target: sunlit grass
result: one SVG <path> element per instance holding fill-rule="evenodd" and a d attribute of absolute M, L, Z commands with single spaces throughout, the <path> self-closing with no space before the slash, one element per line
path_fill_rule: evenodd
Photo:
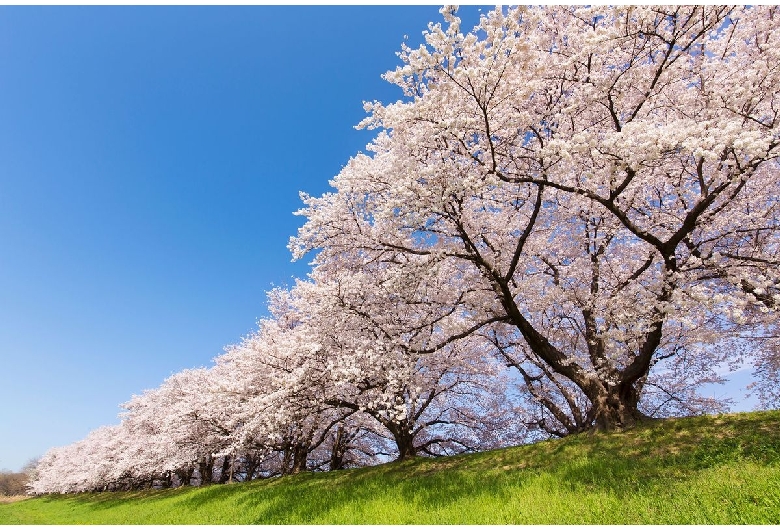
<path fill-rule="evenodd" d="M 583 435 L 521 447 L 433 460 L 421 458 L 369 468 L 327 473 L 314 473 L 249 483 L 158 491 L 47 496 L 0 506 L 0 522 L 14 524 L 200 524 L 306 523 L 311 524 L 590 524 L 780 524 L 780 411 L 765 412 L 659 421 L 620 433 Z"/>

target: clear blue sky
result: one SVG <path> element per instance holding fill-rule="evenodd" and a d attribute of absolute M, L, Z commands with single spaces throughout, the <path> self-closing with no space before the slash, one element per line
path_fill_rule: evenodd
<path fill-rule="evenodd" d="M 441 19 L 436 6 L 413 7 L 0 7 L 0 468 L 16 469 L 51 447 L 72 443 L 101 425 L 117 423 L 118 405 L 183 368 L 209 365 L 222 348 L 254 330 L 256 319 L 265 315 L 265 291 L 307 274 L 307 263 L 292 263 L 286 244 L 304 220 L 291 214 L 301 206 L 298 190 L 318 195 L 328 190 L 328 180 L 372 138 L 370 133 L 352 129 L 364 116 L 362 100 L 395 101 L 402 93 L 379 76 L 400 63 L 395 54 L 406 34 L 411 45 L 418 44 L 428 21 Z M 461 11 L 465 28 L 473 26 L 477 8 Z"/>

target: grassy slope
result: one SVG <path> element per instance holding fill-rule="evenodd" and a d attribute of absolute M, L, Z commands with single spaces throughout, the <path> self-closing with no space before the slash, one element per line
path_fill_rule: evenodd
<path fill-rule="evenodd" d="M 0 522 L 13 524 L 84 523 L 115 524 L 185 524 L 318 523 L 515 524 L 633 524 L 647 523 L 668 524 L 780 524 L 780 411 L 658 421 L 623 433 L 584 435 L 503 450 L 438 459 L 417 459 L 370 468 L 295 476 L 249 483 L 162 491 L 47 496 L 0 506 Z"/>

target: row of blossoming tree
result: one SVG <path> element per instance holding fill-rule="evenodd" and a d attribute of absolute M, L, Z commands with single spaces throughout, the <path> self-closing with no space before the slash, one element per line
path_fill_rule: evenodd
<path fill-rule="evenodd" d="M 357 154 L 331 183 L 336 190 L 319 198 L 304 196 L 306 222 L 290 245 L 296 258 L 317 252 L 309 279 L 269 294 L 269 314 L 256 333 L 229 349 L 208 369 L 186 370 L 125 404 L 121 424 L 92 432 L 84 441 L 48 452 L 39 463 L 33 492 L 72 491 L 245 480 L 301 471 L 367 465 L 392 458 L 472 451 L 590 430 L 628 427 L 646 418 L 723 410 L 729 403 L 699 395 L 702 385 L 720 381 L 718 368 L 754 363 L 758 396 L 765 407 L 778 405 L 780 269 L 780 132 L 780 11 L 775 7 L 496 8 L 464 35 L 454 9 L 442 8 L 445 24 L 431 24 L 420 49 L 402 48 L 403 65 L 384 77 L 404 89 L 405 99 L 394 104 L 369 103 L 363 128 L 380 129 L 367 154 Z"/>
<path fill-rule="evenodd" d="M 259 330 L 215 359 L 213 367 L 182 371 L 168 378 L 160 387 L 136 396 L 124 404 L 121 424 L 95 430 L 79 443 L 49 451 L 39 462 L 33 490 L 38 493 L 162 487 L 259 478 L 296 473 L 303 470 L 328 470 L 367 465 L 418 454 L 437 455 L 486 449 L 524 441 L 529 430 L 519 421 L 526 416 L 514 410 L 507 383 L 484 347 L 475 341 L 463 340 L 429 353 L 417 352 L 399 331 L 424 315 L 400 315 L 387 311 L 374 317 L 362 313 L 358 306 L 362 278 L 354 278 L 349 285 L 343 281 L 331 283 L 300 282 L 291 290 L 274 290 L 269 294 L 271 318 L 261 321 Z M 429 329 L 418 332 L 433 341 L 439 332 Z"/>

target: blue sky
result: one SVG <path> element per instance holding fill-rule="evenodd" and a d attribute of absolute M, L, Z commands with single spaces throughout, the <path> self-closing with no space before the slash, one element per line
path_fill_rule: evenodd
<path fill-rule="evenodd" d="M 0 7 L 0 375 L 0 468 L 17 469 L 49 448 L 72 443 L 99 426 L 117 423 L 118 405 L 181 369 L 207 365 L 229 345 L 254 329 L 257 318 L 265 316 L 265 292 L 309 271 L 306 262 L 292 263 L 286 244 L 304 220 L 291 214 L 300 207 L 299 189 L 318 196 L 328 190 L 328 181 L 372 136 L 352 127 L 363 118 L 362 100 L 395 101 L 402 93 L 379 76 L 400 63 L 395 54 L 406 34 L 411 45 L 418 44 L 429 20 L 439 21 L 438 6 L 366 7 Z M 464 28 L 473 25 L 477 7 L 462 12 Z"/>
<path fill-rule="evenodd" d="M 184 368 L 206 365 L 225 347 L 253 330 L 257 318 L 265 315 L 265 291 L 307 273 L 307 262 L 292 263 L 286 244 L 304 220 L 291 214 L 300 207 L 299 189 L 318 195 L 328 190 L 328 181 L 372 136 L 352 127 L 365 116 L 361 101 L 400 99 L 402 92 L 379 77 L 400 63 L 396 55 L 405 34 L 418 43 L 428 21 L 440 19 L 437 6 L 376 8 L 316 7 L 0 7 L 0 359 L 0 468 L 16 469 L 50 447 L 75 442 L 97 426 L 117 423 L 118 404 Z"/>

